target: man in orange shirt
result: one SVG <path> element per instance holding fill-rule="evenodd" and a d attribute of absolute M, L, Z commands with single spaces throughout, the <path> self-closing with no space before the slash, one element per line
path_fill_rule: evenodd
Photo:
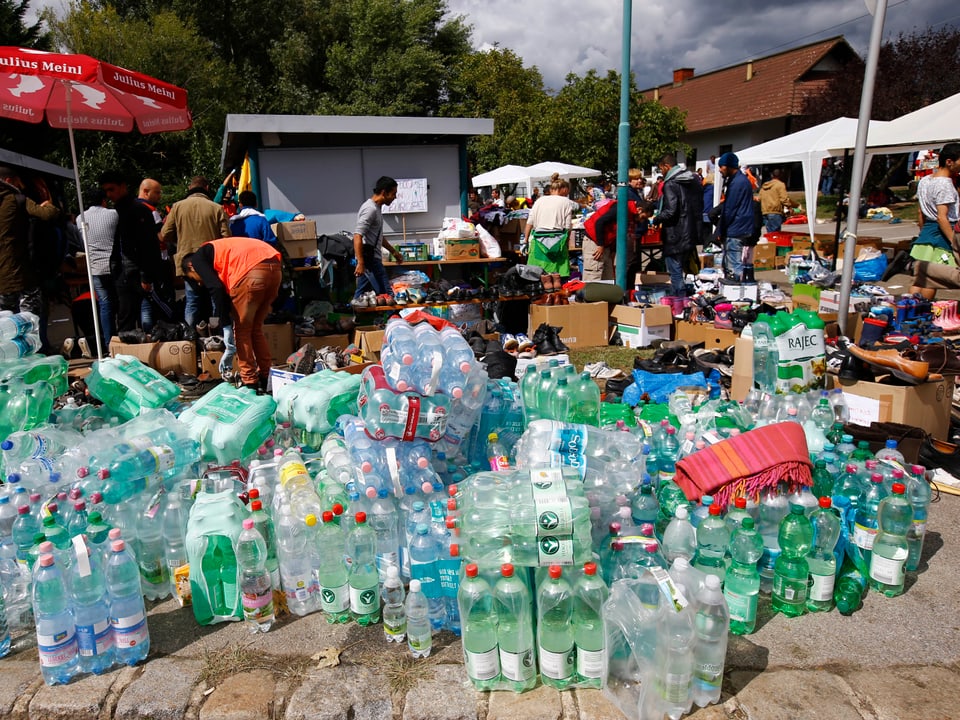
<path fill-rule="evenodd" d="M 272 361 L 267 341 L 263 333 L 263 322 L 277 296 L 281 281 L 280 252 L 260 239 L 240 237 L 228 237 L 205 243 L 195 252 L 182 258 L 181 267 L 184 275 L 208 290 L 220 315 L 219 320 L 221 326 L 233 325 L 241 381 L 245 387 L 261 391 L 265 391 Z"/>

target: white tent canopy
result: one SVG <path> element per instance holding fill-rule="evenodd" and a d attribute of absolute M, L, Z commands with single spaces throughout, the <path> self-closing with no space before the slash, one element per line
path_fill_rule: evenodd
<path fill-rule="evenodd" d="M 534 181 L 548 180 L 555 172 L 565 179 L 592 177 L 601 175 L 600 171 L 580 166 L 564 163 L 547 161 L 527 167 L 515 165 L 506 165 L 476 176 L 472 179 L 473 187 L 488 187 L 502 185 L 525 184 L 528 192 L 532 190 L 532 185 Z"/>
<path fill-rule="evenodd" d="M 806 212 L 808 219 L 808 232 L 813 236 L 815 227 L 820 173 L 823 160 L 829 156 L 842 156 L 845 150 L 854 148 L 856 138 L 857 119 L 842 117 L 831 121 L 754 146 L 736 152 L 741 166 L 800 162 L 803 170 Z M 888 123 L 881 121 L 871 121 L 871 133 Z M 715 183 L 715 201 L 719 201 L 722 183 Z M 870 149 L 868 153 L 866 168 L 874 151 Z"/>
<path fill-rule="evenodd" d="M 877 125 L 872 125 L 868 137 L 868 149 L 873 153 L 888 152 L 905 152 L 939 146 L 945 143 L 960 139 L 960 126 L 957 121 L 960 116 L 960 93 L 959 93 L 888 122 Z"/>
<path fill-rule="evenodd" d="M 510 185 L 524 182 L 529 183 L 530 175 L 526 167 L 515 165 L 505 165 L 477 176 L 473 177 L 473 187 L 489 187 L 501 185 Z"/>
<path fill-rule="evenodd" d="M 526 169 L 532 180 L 542 180 L 551 178 L 555 172 L 563 179 L 570 179 L 592 177 L 601 175 L 600 171 L 593 169 L 565 163 L 546 161 L 527 167 Z"/>

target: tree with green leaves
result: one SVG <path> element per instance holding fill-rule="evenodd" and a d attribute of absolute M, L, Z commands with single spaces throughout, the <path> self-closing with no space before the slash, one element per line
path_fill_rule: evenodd
<path fill-rule="evenodd" d="M 0 45 L 24 47 L 43 50 L 49 49 L 49 38 L 39 21 L 32 25 L 26 25 L 25 18 L 30 4 L 29 0 L 22 0 L 18 2 L 14 0 L 0 0 Z"/>

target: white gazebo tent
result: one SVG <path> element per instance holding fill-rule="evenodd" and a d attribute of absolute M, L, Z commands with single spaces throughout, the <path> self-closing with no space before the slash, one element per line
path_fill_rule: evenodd
<path fill-rule="evenodd" d="M 813 237 L 815 229 L 820 171 L 824 159 L 831 156 L 841 156 L 855 145 L 857 119 L 842 117 L 831 121 L 754 146 L 736 152 L 741 166 L 800 162 L 803 170 L 805 201 L 809 234 Z M 715 202 L 719 201 L 723 183 L 715 182 Z M 888 123 L 881 121 L 871 121 L 871 133 Z M 869 160 L 876 151 L 870 148 L 864 168 L 869 167 Z"/>
<path fill-rule="evenodd" d="M 532 180 L 543 180 L 550 179 L 555 172 L 562 178 L 567 180 L 571 179 L 593 177 L 601 175 L 601 171 L 585 167 L 565 163 L 546 161 L 527 167 L 526 169 Z"/>
<path fill-rule="evenodd" d="M 959 93 L 888 122 L 880 124 L 872 124 L 868 137 L 868 151 L 874 153 L 894 153 L 934 147 L 960 139 L 960 126 L 957 121 L 960 116 L 960 93 Z"/>
<path fill-rule="evenodd" d="M 527 183 L 529 186 L 530 178 L 528 169 L 522 166 L 508 164 L 479 175 L 472 178 L 473 187 L 493 187 L 501 185 L 509 185 L 521 183 Z"/>

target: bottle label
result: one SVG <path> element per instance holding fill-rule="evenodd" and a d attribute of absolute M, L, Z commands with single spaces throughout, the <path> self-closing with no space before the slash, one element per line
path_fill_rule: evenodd
<path fill-rule="evenodd" d="M 464 649 L 466 670 L 469 677 L 474 680 L 483 681 L 490 680 L 497 677 L 500 673 L 500 668 L 498 648 L 495 646 L 489 650 L 484 652 L 475 652 Z"/>
<path fill-rule="evenodd" d="M 926 524 L 927 524 L 925 519 L 914 519 L 912 527 L 913 533 L 915 537 L 924 537 L 926 530 Z"/>
<path fill-rule="evenodd" d="M 877 528 L 870 528 L 857 523 L 854 525 L 854 543 L 863 550 L 872 550 L 875 538 L 878 531 Z"/>
<path fill-rule="evenodd" d="M 244 618 L 249 621 L 257 622 L 274 617 L 273 596 L 270 574 L 265 572 L 261 575 L 248 578 L 241 587 L 241 600 Z"/>
<path fill-rule="evenodd" d="M 547 677 L 557 680 L 565 680 L 572 676 L 574 668 L 574 649 L 573 647 L 563 652 L 553 652 L 545 650 L 542 646 L 539 649 L 540 670 L 542 674 Z"/>
<path fill-rule="evenodd" d="M 141 578 L 147 583 L 151 585 L 159 585 L 164 583 L 167 579 L 164 572 L 165 568 L 165 564 L 160 558 L 152 559 L 145 557 L 138 562 Z"/>
<path fill-rule="evenodd" d="M 148 448 L 148 452 L 153 456 L 155 464 L 156 472 L 163 473 L 174 468 L 175 464 L 175 454 L 174 449 L 166 445 L 158 445 Z"/>
<path fill-rule="evenodd" d="M 908 555 L 908 550 L 899 548 L 894 551 L 894 557 L 890 558 L 881 556 L 874 552 L 871 556 L 871 560 L 869 572 L 870 577 L 878 583 L 895 586 L 903 585 L 905 578 L 905 565 Z"/>
<path fill-rule="evenodd" d="M 83 657 L 90 657 L 103 655 L 113 647 L 115 642 L 108 616 L 101 621 L 88 625 L 76 625 L 76 632 L 79 654 Z"/>
<path fill-rule="evenodd" d="M 502 472 L 509 471 L 510 469 L 508 458 L 504 455 L 496 455 L 489 458 L 490 469 L 494 472 Z"/>
<path fill-rule="evenodd" d="M 665 598 L 671 603 L 676 612 L 680 612 L 690 604 L 686 597 L 679 590 L 666 570 L 659 567 L 652 567 L 648 569 L 653 576 Z"/>
<path fill-rule="evenodd" d="M 285 578 L 281 577 L 281 586 L 284 590 L 286 597 L 290 600 L 304 602 L 308 601 L 312 592 L 314 592 L 314 579 L 312 574 L 304 574 Z"/>
<path fill-rule="evenodd" d="M 456 598 L 458 593 L 459 585 L 459 573 L 462 564 L 460 558 L 450 558 L 439 561 L 438 566 L 438 572 L 441 590 L 441 596 L 451 598 Z"/>
<path fill-rule="evenodd" d="M 322 587 L 320 591 L 321 603 L 322 611 L 332 614 L 344 612 L 350 608 L 351 604 L 351 595 L 348 583 L 337 587 Z"/>
<path fill-rule="evenodd" d="M 406 633 L 406 618 L 402 613 L 395 616 L 388 616 L 385 610 L 383 617 L 383 621 L 384 631 L 388 638 L 398 642 L 402 640 Z"/>
<path fill-rule="evenodd" d="M 792 578 L 787 578 L 779 574 L 775 574 L 773 580 L 773 594 L 785 602 L 798 604 L 806 602 L 807 596 L 807 584 L 806 579 L 801 580 Z"/>
<path fill-rule="evenodd" d="M 731 619 L 739 622 L 746 623 L 754 621 L 756 617 L 758 601 L 758 594 L 754 593 L 747 595 L 728 590 L 725 586 L 724 595 L 727 602 Z"/>
<path fill-rule="evenodd" d="M 420 580 L 422 593 L 429 599 L 436 599 L 441 597 L 441 591 L 440 582 L 438 578 L 438 569 L 436 561 L 426 562 L 419 562 L 411 561 L 411 578 Z"/>
<path fill-rule="evenodd" d="M 584 457 L 586 442 L 586 429 L 581 426 L 570 428 L 563 428 L 558 431 L 558 440 L 557 454 L 561 464 L 576 469 L 579 473 L 582 480 L 585 475 L 587 464 Z"/>
<path fill-rule="evenodd" d="M 567 495 L 565 483 L 559 468 L 531 469 L 530 476 L 533 497 L 537 516 L 537 535 L 540 537 L 572 534 L 574 528 L 572 510 Z"/>
<path fill-rule="evenodd" d="M 418 636 L 414 636 L 408 631 L 407 635 L 408 645 L 411 650 L 415 652 L 420 653 L 427 651 L 432 647 L 432 634 L 429 628 L 426 632 Z"/>
<path fill-rule="evenodd" d="M 534 652 L 532 648 L 518 653 L 514 653 L 506 651 L 501 648 L 499 653 L 500 661 L 503 677 L 508 680 L 514 682 L 525 682 L 530 680 L 534 677 L 536 670 L 534 658 Z"/>
<path fill-rule="evenodd" d="M 78 653 L 78 644 L 74 626 L 70 627 L 53 635 L 41 635 L 38 631 L 37 639 L 40 662 L 43 667 L 56 667 L 70 662 Z"/>
<path fill-rule="evenodd" d="M 689 698 L 689 693 L 691 685 L 692 673 L 666 673 L 664 677 L 664 685 L 662 695 L 664 700 L 670 703 L 685 703 Z"/>
<path fill-rule="evenodd" d="M 366 588 L 358 588 L 350 586 L 349 591 L 351 612 L 360 615 L 365 615 L 375 613 L 379 608 L 379 594 L 377 586 Z"/>
<path fill-rule="evenodd" d="M 561 537 L 553 536 L 539 537 L 537 542 L 538 552 L 538 562 L 540 566 L 545 566 L 554 564 L 563 565 L 572 565 L 574 557 L 574 548 L 572 536 Z"/>
<path fill-rule="evenodd" d="M 835 575 L 831 573 L 824 575 L 811 573 L 810 577 L 812 581 L 809 591 L 809 600 L 821 602 L 832 601 L 835 583 Z"/>
<path fill-rule="evenodd" d="M 291 460 L 284 463 L 280 468 L 279 474 L 280 478 L 281 486 L 285 487 L 293 478 L 300 476 L 310 476 L 305 466 L 302 462 L 295 460 Z"/>
<path fill-rule="evenodd" d="M 576 650 L 576 666 L 577 674 L 585 678 L 603 678 L 606 655 L 606 650 L 590 651 L 578 647 Z"/>
<path fill-rule="evenodd" d="M 712 690 L 721 686 L 724 666 L 723 663 L 697 663 L 695 669 L 695 681 L 697 685 L 707 690 Z"/>
<path fill-rule="evenodd" d="M 133 615 L 122 617 L 111 617 L 110 620 L 113 630 L 116 647 L 121 649 L 135 647 L 149 640 L 149 634 L 145 615 L 142 611 Z"/>

